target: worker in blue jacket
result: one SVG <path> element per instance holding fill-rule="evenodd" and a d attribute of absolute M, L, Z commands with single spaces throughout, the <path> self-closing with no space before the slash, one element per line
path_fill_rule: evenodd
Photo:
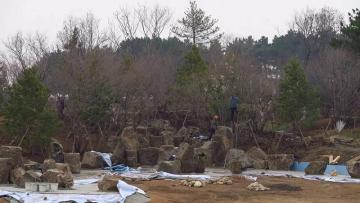
<path fill-rule="evenodd" d="M 239 98 L 235 96 L 231 96 L 230 103 L 231 119 L 232 122 L 234 122 L 234 118 L 236 113 L 237 113 L 237 106 L 239 102 Z"/>

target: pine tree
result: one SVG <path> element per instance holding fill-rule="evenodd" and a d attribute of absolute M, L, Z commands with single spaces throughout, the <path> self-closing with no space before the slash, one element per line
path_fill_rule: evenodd
<path fill-rule="evenodd" d="M 23 145 L 25 142 L 29 147 L 38 146 L 42 147 L 47 144 L 59 125 L 56 115 L 48 109 L 47 104 L 49 94 L 47 89 L 40 80 L 34 68 L 23 70 L 16 82 L 8 89 L 8 95 L 9 99 L 4 104 L 5 128 L 6 132 L 17 141 L 18 145 Z"/>
<path fill-rule="evenodd" d="M 182 67 L 178 70 L 177 77 L 177 83 L 180 85 L 186 85 L 191 83 L 195 81 L 194 80 L 198 79 L 207 74 L 208 70 L 208 68 L 206 64 L 201 56 L 198 48 L 194 46 L 193 46 L 191 51 L 185 56 L 185 61 Z"/>
<path fill-rule="evenodd" d="M 178 21 L 179 25 L 172 28 L 172 32 L 176 34 L 179 37 L 187 39 L 191 39 L 194 46 L 200 43 L 206 43 L 220 38 L 221 34 L 218 33 L 220 29 L 216 24 L 219 21 L 216 19 L 212 19 L 211 16 L 206 16 L 204 11 L 197 7 L 196 1 L 190 1 L 190 8 L 187 9 L 185 13 L 185 17 Z"/>
<path fill-rule="evenodd" d="M 184 108 L 193 112 L 207 111 L 206 99 L 207 83 L 209 74 L 208 73 L 208 68 L 206 64 L 202 58 L 197 47 L 193 46 L 192 50 L 185 56 L 184 63 L 177 73 L 176 78 L 176 83 L 172 92 L 173 92 L 175 97 L 171 98 L 174 100 L 173 103 L 181 106 L 181 108 Z"/>
<path fill-rule="evenodd" d="M 276 105 L 276 112 L 279 117 L 282 121 L 291 123 L 295 125 L 306 124 L 310 124 L 319 114 L 319 97 L 317 93 L 310 85 L 306 78 L 304 71 L 301 67 L 299 61 L 295 60 L 291 60 L 285 67 L 284 70 L 285 74 L 283 79 L 281 80 L 279 94 Z"/>

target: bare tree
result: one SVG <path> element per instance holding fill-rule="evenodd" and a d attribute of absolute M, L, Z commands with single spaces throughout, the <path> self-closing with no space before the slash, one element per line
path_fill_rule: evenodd
<path fill-rule="evenodd" d="M 119 31 L 121 32 L 125 39 L 133 39 L 136 37 L 137 31 L 139 24 L 138 18 L 136 16 L 136 12 L 135 10 L 131 11 L 129 9 L 123 8 L 121 8 L 114 13 L 116 25 Z"/>
<path fill-rule="evenodd" d="M 46 53 L 47 54 L 48 54 L 50 50 L 48 45 L 46 36 L 38 32 L 36 32 L 33 36 L 29 36 L 27 39 L 27 44 L 30 54 L 31 60 L 35 62 L 40 61 Z"/>
<path fill-rule="evenodd" d="M 295 15 L 292 26 L 292 29 L 299 33 L 303 35 L 303 39 L 305 47 L 305 66 L 310 59 L 311 55 L 316 51 L 323 48 L 328 46 L 330 41 L 339 30 L 340 28 L 340 23 L 343 18 L 339 11 L 327 7 L 325 7 L 318 11 L 309 8 Z"/>
<path fill-rule="evenodd" d="M 62 30 L 58 34 L 58 38 L 60 43 L 60 47 L 64 48 L 69 46 L 69 43 L 74 39 L 74 35 L 76 31 L 77 34 L 77 42 L 80 47 L 81 48 L 86 51 L 92 50 L 96 47 L 100 47 L 106 43 L 109 37 L 100 29 L 100 23 L 99 19 L 95 18 L 93 13 L 88 12 L 85 17 L 81 18 L 70 17 L 64 21 L 64 25 Z"/>
<path fill-rule="evenodd" d="M 85 17 L 86 18 L 81 19 L 79 24 L 80 30 L 80 39 L 81 43 L 85 49 L 86 50 L 92 50 L 93 48 L 102 46 L 107 40 L 108 39 L 105 33 L 101 31 L 99 27 L 99 23 L 100 21 L 94 17 L 93 13 L 87 13 Z"/>
<path fill-rule="evenodd" d="M 139 7 L 141 8 L 136 10 L 139 22 L 143 33 L 145 37 L 159 38 L 164 30 L 170 22 L 172 14 L 171 13 L 169 9 L 164 7 L 164 8 L 160 7 L 158 4 L 151 8 L 144 5 Z"/>
<path fill-rule="evenodd" d="M 72 40 L 73 34 L 75 29 L 78 29 L 79 24 L 79 20 L 80 19 L 69 16 L 68 19 L 63 22 L 63 28 L 62 30 L 58 32 L 57 37 L 59 41 L 59 46 L 61 46 L 57 48 L 63 48 L 67 47 L 69 42 Z"/>
<path fill-rule="evenodd" d="M 326 115 L 330 113 L 337 117 L 348 117 L 357 114 L 360 106 L 359 100 L 360 96 L 359 86 L 360 82 L 360 73 L 359 66 L 360 62 L 356 56 L 347 50 L 341 49 L 328 49 L 322 52 L 321 52 L 319 58 L 309 61 L 309 68 L 306 70 L 311 82 L 315 84 L 318 87 L 321 98 L 323 114 Z"/>
<path fill-rule="evenodd" d="M 28 63 L 27 52 L 25 38 L 24 38 L 22 33 L 20 31 L 13 36 L 9 38 L 7 42 L 4 43 L 4 44 L 8 51 L 10 55 L 19 65 L 22 69 L 25 69 L 27 67 Z"/>

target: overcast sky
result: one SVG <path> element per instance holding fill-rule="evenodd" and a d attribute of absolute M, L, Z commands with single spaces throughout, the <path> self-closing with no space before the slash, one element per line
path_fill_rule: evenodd
<path fill-rule="evenodd" d="M 81 0 L 0 0 L 0 42 L 6 40 L 9 36 L 15 34 L 18 30 L 26 34 L 38 31 L 47 35 L 48 39 L 53 43 L 56 39 L 56 34 L 62 27 L 63 21 L 69 16 L 82 17 L 89 11 L 93 12 L 95 16 L 101 20 L 102 26 L 108 25 L 108 19 L 112 17 L 115 10 L 120 7 L 125 7 L 132 8 L 144 3 L 148 5 L 158 4 L 162 6 L 167 7 L 173 12 L 173 21 L 183 16 L 183 13 L 189 4 L 189 0 Z M 252 35 L 257 38 L 263 35 L 271 38 L 277 34 L 282 34 L 286 32 L 293 17 L 295 12 L 303 10 L 307 8 L 320 8 L 326 6 L 338 9 L 341 13 L 345 15 L 352 9 L 360 6 L 360 0 L 197 0 L 199 7 L 203 9 L 207 13 L 218 19 L 221 30 L 227 34 L 242 37 Z"/>

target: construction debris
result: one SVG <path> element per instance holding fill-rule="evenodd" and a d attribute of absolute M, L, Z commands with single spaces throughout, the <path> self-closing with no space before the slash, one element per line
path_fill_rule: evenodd
<path fill-rule="evenodd" d="M 247 186 L 248 189 L 254 191 L 266 191 L 271 189 L 269 188 L 268 188 L 257 182 L 254 182 Z"/>
<path fill-rule="evenodd" d="M 185 186 L 192 187 L 197 187 L 195 188 L 204 187 L 206 185 L 205 181 L 193 180 L 181 180 L 181 184 Z"/>
<path fill-rule="evenodd" d="M 223 185 L 232 185 L 232 179 L 231 181 L 230 177 L 223 177 L 219 179 L 197 180 L 190 180 L 192 179 L 181 180 L 181 184 L 185 186 L 192 187 L 205 187 L 206 184 Z"/>
<path fill-rule="evenodd" d="M 210 184 L 227 185 L 232 185 L 232 179 L 231 181 L 230 177 L 222 177 L 222 178 L 215 180 L 210 180 L 209 183 Z"/>

